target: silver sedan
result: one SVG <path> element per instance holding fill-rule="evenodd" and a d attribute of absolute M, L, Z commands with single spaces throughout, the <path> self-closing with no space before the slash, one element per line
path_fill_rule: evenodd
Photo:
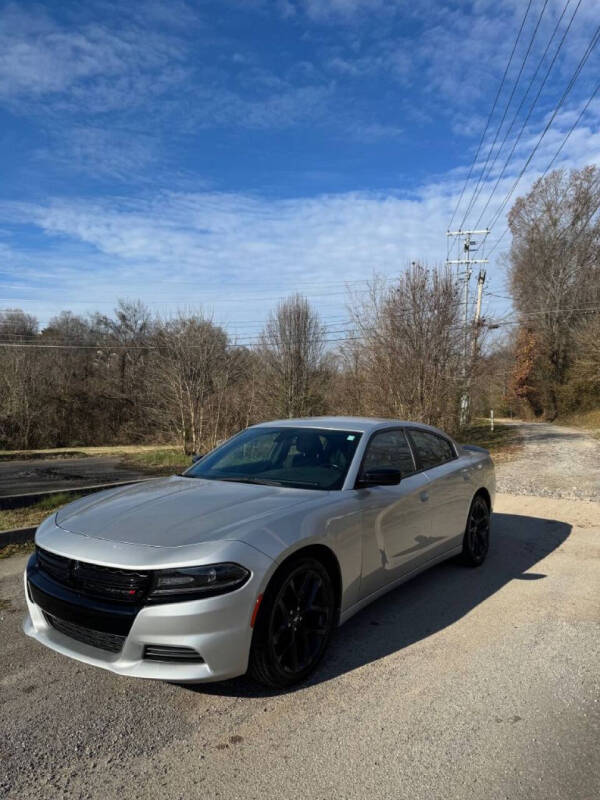
<path fill-rule="evenodd" d="M 495 480 L 493 464 L 485 449 L 458 444 L 438 429 L 410 422 L 346 417 L 324 417 L 270 422 L 248 428 L 193 464 L 184 474 L 91 495 L 75 501 L 44 521 L 36 532 L 36 549 L 24 573 L 28 612 L 23 631 L 63 655 L 125 675 L 188 682 L 223 680 L 248 672 L 268 686 L 286 687 L 306 678 L 322 658 L 334 629 L 371 601 L 434 564 L 457 555 L 469 566 L 479 566 L 487 556 Z"/>

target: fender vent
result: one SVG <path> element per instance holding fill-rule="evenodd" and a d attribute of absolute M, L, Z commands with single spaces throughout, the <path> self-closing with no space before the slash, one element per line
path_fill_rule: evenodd
<path fill-rule="evenodd" d="M 204 659 L 193 648 L 181 646 L 146 645 L 144 649 L 144 659 L 148 660 L 164 662 L 204 663 Z"/>

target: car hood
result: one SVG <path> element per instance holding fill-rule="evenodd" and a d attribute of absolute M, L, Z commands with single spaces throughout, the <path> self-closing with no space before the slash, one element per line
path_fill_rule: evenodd
<path fill-rule="evenodd" d="M 170 478 L 154 480 L 85 497 L 71 503 L 57 512 L 55 522 L 62 529 L 71 533 L 109 541 L 160 547 L 176 547 L 211 541 L 243 538 L 240 530 L 247 530 L 260 520 L 287 512 L 293 506 L 314 501 L 316 492 L 306 490 L 174 476 Z"/>

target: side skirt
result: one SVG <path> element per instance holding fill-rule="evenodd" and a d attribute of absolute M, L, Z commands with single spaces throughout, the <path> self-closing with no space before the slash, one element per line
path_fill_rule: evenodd
<path fill-rule="evenodd" d="M 449 559 L 461 553 L 462 549 L 462 544 L 437 556 L 411 571 L 404 574 L 391 583 L 384 586 L 362 599 L 345 610 L 340 614 L 339 623 L 340 626 L 361 610 L 372 602 L 423 572 L 437 564 Z"/>

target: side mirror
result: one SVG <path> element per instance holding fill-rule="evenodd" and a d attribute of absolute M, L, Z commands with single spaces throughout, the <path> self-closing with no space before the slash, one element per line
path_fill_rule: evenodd
<path fill-rule="evenodd" d="M 400 470 L 389 468 L 380 468 L 366 471 L 360 475 L 357 481 L 357 488 L 363 488 L 373 486 L 390 486 L 399 484 L 402 476 Z"/>
<path fill-rule="evenodd" d="M 195 453 L 191 455 L 191 460 L 193 464 L 197 462 L 203 458 L 203 456 L 204 455 Z"/>

